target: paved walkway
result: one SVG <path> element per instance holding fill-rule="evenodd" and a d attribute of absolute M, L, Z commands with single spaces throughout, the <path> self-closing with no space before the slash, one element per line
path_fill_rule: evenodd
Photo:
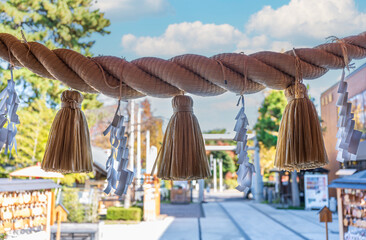
<path fill-rule="evenodd" d="M 203 213 L 204 217 L 180 217 L 179 214 L 175 217 L 170 216 L 162 220 L 129 225 L 101 225 L 101 240 L 124 239 L 130 239 L 143 240 L 147 239 L 178 240 L 240 240 L 283 239 L 287 240 L 310 239 L 325 239 L 325 228 L 324 223 L 320 224 L 317 211 L 289 210 L 279 210 L 265 204 L 259 204 L 243 199 L 241 193 L 232 192 L 237 195 L 232 201 L 225 198 L 230 194 L 226 193 L 212 193 L 206 196 L 207 203 L 202 204 Z M 329 239 L 338 239 L 338 221 L 335 214 L 333 222 L 329 224 Z M 197 205 L 190 204 L 197 210 Z M 187 208 L 191 205 L 183 205 Z"/>
<path fill-rule="evenodd" d="M 202 205 L 198 203 L 184 204 L 172 204 L 162 203 L 160 207 L 160 214 L 162 215 L 166 215 L 177 218 L 198 218 L 203 217 L 203 212 Z"/>
<path fill-rule="evenodd" d="M 204 195 L 204 200 L 207 202 L 221 202 L 226 201 L 224 202 L 231 201 L 242 201 L 244 198 L 244 193 L 238 191 L 234 189 L 229 189 L 231 190 L 226 190 L 223 192 L 218 192 L 220 191 L 214 192 L 211 190 L 208 194 L 205 190 Z"/>

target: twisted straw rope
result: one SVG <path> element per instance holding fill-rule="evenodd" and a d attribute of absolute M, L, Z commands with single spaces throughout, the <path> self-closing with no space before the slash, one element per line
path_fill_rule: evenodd
<path fill-rule="evenodd" d="M 283 53 L 264 51 L 248 55 L 235 53 L 225 53 L 216 55 L 209 58 L 199 55 L 187 54 L 174 57 L 168 60 L 150 57 L 140 58 L 129 62 L 121 58 L 110 56 L 104 56 L 88 58 L 74 51 L 66 49 L 60 49 L 50 50 L 40 43 L 34 42 L 22 42 L 12 35 L 5 33 L 0 33 L 0 57 L 18 67 L 25 67 L 42 77 L 59 80 L 70 87 L 80 91 L 92 93 L 100 92 L 110 97 L 119 98 L 121 90 L 123 100 L 142 97 L 146 95 L 157 97 L 171 97 L 182 93 L 182 91 L 201 96 L 216 96 L 228 91 L 240 94 L 248 94 L 258 92 L 267 87 L 275 89 L 285 89 L 293 82 L 296 74 L 294 50 Z M 313 48 L 302 48 L 296 49 L 296 54 L 300 61 L 303 79 L 314 79 L 323 75 L 330 69 L 339 69 L 345 67 L 343 53 L 347 52 L 349 60 L 354 59 L 360 59 L 366 57 L 366 32 L 357 35 L 343 38 L 342 43 L 338 42 L 327 43 Z"/>

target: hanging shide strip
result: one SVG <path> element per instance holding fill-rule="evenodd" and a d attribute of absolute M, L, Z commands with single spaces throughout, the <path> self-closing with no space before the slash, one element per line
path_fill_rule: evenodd
<path fill-rule="evenodd" d="M 7 156 L 8 152 L 10 155 L 13 148 L 17 151 L 17 146 L 15 136 L 17 133 L 17 129 L 16 125 L 20 123 L 18 115 L 16 113 L 20 102 L 17 94 L 15 90 L 15 83 L 13 79 L 13 67 L 10 67 L 11 74 L 11 78 L 12 79 L 8 80 L 8 84 L 4 90 L 0 94 L 0 149 L 5 148 L 4 152 Z"/>
<path fill-rule="evenodd" d="M 193 101 L 191 97 L 183 95 L 177 95 L 172 100 L 172 104 L 174 111 L 174 113 L 169 122 L 164 136 L 163 143 L 156 160 L 152 171 L 153 173 L 156 165 L 158 178 L 173 180 L 189 180 L 206 178 L 210 176 L 210 171 L 206 154 L 204 142 L 198 121 L 193 112 Z"/>
<path fill-rule="evenodd" d="M 41 167 L 46 171 L 50 171 L 68 173 L 89 172 L 93 171 L 93 163 L 88 125 L 84 114 L 81 110 L 81 104 L 83 100 L 83 96 L 79 91 L 66 90 L 61 95 L 61 108 L 58 112 L 52 124 L 47 144 L 45 153 Z"/>
<path fill-rule="evenodd" d="M 337 107 L 340 107 L 339 113 L 339 117 L 337 125 L 338 129 L 339 128 L 336 136 L 338 140 L 336 146 L 336 151 L 338 149 L 337 160 L 341 162 L 352 160 L 356 160 L 356 155 L 362 134 L 363 133 L 354 129 L 355 123 L 353 119 L 354 115 L 351 111 L 352 107 L 352 103 L 348 101 L 348 94 L 347 89 L 348 85 L 345 81 L 345 69 L 343 68 L 341 80 L 338 87 L 338 91 L 337 91 L 340 95 L 336 104 Z M 340 43 L 341 48 L 343 56 L 344 64 L 348 71 L 353 67 L 353 64 L 350 64 L 348 55 L 348 50 L 346 44 L 343 40 L 336 37 L 330 37 L 331 41 Z"/>
<path fill-rule="evenodd" d="M 336 151 L 338 149 L 337 160 L 341 162 L 352 160 L 356 160 L 356 156 L 358 148 L 362 134 L 363 133 L 354 129 L 355 124 L 354 115 L 355 114 L 351 113 L 352 103 L 348 101 L 347 82 L 344 81 L 345 76 L 345 72 L 343 68 L 341 80 L 337 92 L 340 94 L 336 104 L 336 106 L 340 108 L 339 113 L 339 118 L 337 126 L 339 128 L 336 136 L 338 140 L 336 146 Z"/>
<path fill-rule="evenodd" d="M 284 111 L 281 122 L 278 135 L 278 140 L 276 149 L 275 166 L 280 169 L 289 171 L 305 169 L 311 169 L 324 166 L 328 163 L 328 160 L 325 148 L 319 119 L 314 105 L 309 98 L 306 87 L 302 82 L 301 64 L 299 58 L 296 57 L 296 81 L 285 90 L 285 95 L 288 101 L 288 103 Z"/>
<path fill-rule="evenodd" d="M 248 120 L 245 112 L 244 97 L 245 96 L 241 95 L 237 105 L 241 104 L 242 105 L 239 112 L 236 117 L 236 124 L 234 130 L 236 133 L 234 139 L 237 143 L 236 154 L 238 155 L 238 159 L 237 164 L 239 164 L 239 168 L 237 172 L 237 179 L 238 185 L 236 189 L 242 192 L 245 191 L 245 192 L 249 190 L 252 184 L 252 175 L 255 171 L 254 164 L 250 163 L 247 151 L 248 150 L 247 141 L 247 132 Z"/>
<path fill-rule="evenodd" d="M 129 150 L 127 146 L 127 138 L 125 135 L 124 116 L 120 115 L 120 101 L 119 99 L 117 109 L 112 122 L 108 127 L 102 134 L 106 135 L 110 132 L 111 153 L 106 163 L 107 174 L 107 178 L 108 184 L 104 191 L 107 194 L 111 194 L 110 193 L 113 188 L 115 195 L 121 196 L 127 192 L 128 187 L 132 182 L 134 176 L 133 172 L 127 169 L 128 161 L 129 161 L 128 156 Z M 116 169 L 118 163 L 118 167 L 116 171 Z"/>

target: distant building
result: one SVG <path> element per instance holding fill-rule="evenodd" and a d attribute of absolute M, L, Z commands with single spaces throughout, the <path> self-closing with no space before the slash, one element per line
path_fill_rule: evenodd
<path fill-rule="evenodd" d="M 338 83 L 337 83 L 321 94 L 321 111 L 322 127 L 325 129 L 324 136 L 325 145 L 330 163 L 325 168 L 330 170 L 328 177 L 329 184 L 333 179 L 337 178 L 336 173 L 340 168 L 350 168 L 360 170 L 366 169 L 366 161 L 352 161 L 348 162 L 343 165 L 336 160 L 337 155 L 336 146 L 337 140 L 336 135 L 338 130 L 337 126 L 338 116 L 338 111 L 336 104 L 339 94 L 337 93 L 338 87 Z M 366 127 L 366 63 L 365 63 L 346 77 L 346 82 L 348 82 L 349 101 L 352 102 L 352 112 L 354 113 L 355 129 L 359 130 L 365 133 Z M 335 196 L 335 189 L 330 189 L 330 196 Z"/>

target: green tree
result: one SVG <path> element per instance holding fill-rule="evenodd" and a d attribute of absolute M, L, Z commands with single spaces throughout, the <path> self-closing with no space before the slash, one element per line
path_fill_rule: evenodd
<path fill-rule="evenodd" d="M 38 99 L 28 105 L 28 106 L 23 108 L 18 111 L 18 115 L 21 116 L 21 124 L 18 125 L 18 131 L 16 138 L 18 148 L 17 155 L 13 150 L 11 159 L 3 154 L 0 158 L 0 177 L 6 177 L 9 171 L 15 170 L 15 168 L 20 168 L 33 165 L 37 162 L 42 161 L 50 127 L 55 114 L 55 110 L 48 108 L 44 101 Z"/>
<path fill-rule="evenodd" d="M 64 178 L 60 179 L 60 182 L 62 185 L 71 187 L 74 186 L 75 183 L 81 183 L 79 184 L 85 183 L 86 180 L 92 178 L 94 178 L 94 174 L 92 172 L 90 173 L 74 173 L 64 174 Z"/>
<path fill-rule="evenodd" d="M 256 132 L 256 136 L 259 142 L 263 143 L 266 148 L 270 148 L 272 146 L 276 146 L 277 142 L 277 134 L 281 120 L 283 112 L 287 104 L 287 101 L 283 91 L 271 90 L 265 98 L 261 106 L 258 111 L 259 115 L 256 125 L 253 127 Z"/>
<path fill-rule="evenodd" d="M 275 155 L 275 149 L 277 142 L 277 136 L 283 112 L 287 104 L 287 101 L 283 91 L 270 90 L 267 94 L 258 111 L 259 115 L 256 123 L 254 129 L 256 132 L 256 136 L 259 143 L 260 149 L 260 162 L 262 173 L 267 177 L 269 170 L 273 168 L 273 166 Z"/>
<path fill-rule="evenodd" d="M 236 168 L 234 160 L 226 151 L 212 151 L 211 153 L 215 159 L 222 159 L 223 161 L 223 167 L 222 165 L 223 170 L 223 174 L 224 176 L 229 172 L 231 172 L 232 173 L 236 171 Z M 217 167 L 217 176 L 219 176 L 219 170 Z"/>
<path fill-rule="evenodd" d="M 78 193 L 79 189 L 73 188 L 63 187 L 62 198 L 62 203 L 63 205 L 69 212 L 67 219 L 70 222 L 78 222 L 76 223 L 84 222 L 85 215 L 85 211 L 83 205 L 80 203 Z"/>
<path fill-rule="evenodd" d="M 92 10 L 92 0 L 40 0 L 36 1 L 30 0 L 2 0 L 0 4 L 0 31 L 11 34 L 21 39 L 21 28 L 24 32 L 26 41 L 36 41 L 42 43 L 50 49 L 61 48 L 68 48 L 79 52 L 91 57 L 90 49 L 95 42 L 87 39 L 92 33 L 109 34 L 106 28 L 111 24 L 99 10 Z M 60 101 L 60 93 L 67 88 L 58 81 L 42 78 L 23 67 L 14 71 L 17 92 L 21 99 L 21 108 L 18 112 L 21 124 L 17 127 L 19 131 L 16 137 L 18 145 L 18 154 L 13 153 L 11 161 L 4 154 L 0 155 L 0 175 L 5 178 L 9 172 L 15 168 L 31 165 L 42 160 L 44 153 L 50 127 L 52 123 L 55 111 L 46 107 L 54 108 Z M 84 94 L 83 109 L 98 107 L 102 105 L 96 98 L 97 94 Z M 0 90 L 6 86 L 6 80 L 10 78 L 10 72 L 0 66 L 0 77 L 3 83 Z M 85 176 L 74 176 L 75 180 L 82 180 Z"/>
<path fill-rule="evenodd" d="M 92 0 L 52 0 L 40 0 L 36 1 L 30 0 L 8 0 L 4 1 L 0 1 L 0 10 L 1 14 L 0 23 L 0 32 L 4 32 L 9 33 L 21 38 L 20 30 L 23 29 L 27 41 L 36 41 L 45 44 L 49 49 L 60 48 L 68 48 L 82 53 L 91 57 L 90 49 L 93 45 L 95 41 L 85 40 L 93 33 L 107 34 L 110 33 L 104 29 L 110 25 L 109 19 L 104 18 L 104 14 L 99 12 L 99 10 L 91 10 Z M 21 69 L 16 71 L 16 83 L 24 90 L 20 96 L 24 102 L 31 102 L 35 99 L 47 97 L 47 102 L 53 106 L 60 102 L 59 96 L 64 88 L 59 81 L 44 79 L 26 69 Z M 86 95 L 87 101 L 83 104 L 88 104 L 93 106 L 98 104 L 92 104 L 91 101 L 96 101 L 96 95 Z M 4 75 L 4 69 L 0 68 L 0 77 Z M 3 78 L 3 81 L 8 78 Z M 6 77 L 10 75 L 7 73 Z"/>
<path fill-rule="evenodd" d="M 223 175 L 225 176 L 228 172 L 232 173 L 236 171 L 236 167 L 235 163 L 234 158 L 236 158 L 234 152 L 222 151 L 213 151 L 209 153 L 212 154 L 214 159 L 222 159 L 223 161 Z M 206 140 L 206 144 L 209 145 L 235 145 L 236 143 L 235 141 L 229 140 L 220 141 L 212 140 Z M 205 133 L 212 134 L 222 134 L 226 133 L 226 129 L 216 129 L 209 131 L 205 132 Z M 217 167 L 217 177 L 219 173 L 219 170 Z"/>
<path fill-rule="evenodd" d="M 259 116 L 257 122 L 255 126 L 256 134 L 259 144 L 260 148 L 260 164 L 264 174 L 268 174 L 269 170 L 272 168 L 275 156 L 275 147 L 277 144 L 277 133 L 279 129 L 280 124 L 283 112 L 287 104 L 287 101 L 283 91 L 279 91 L 271 90 L 264 100 L 259 110 Z M 292 200 L 293 206 L 299 206 L 299 196 L 298 185 L 297 181 L 291 181 L 292 194 Z M 295 171 L 291 173 L 292 179 L 297 179 L 297 172 Z"/>
<path fill-rule="evenodd" d="M 151 109 L 151 104 L 148 99 L 146 99 L 140 103 L 140 107 L 142 108 L 142 122 L 141 131 L 142 137 L 141 135 L 142 145 L 142 152 L 141 157 L 142 159 L 146 159 L 146 132 L 150 130 L 150 146 L 156 146 L 159 152 L 161 145 L 163 141 L 164 134 L 163 133 L 163 119 L 154 115 Z M 146 161 L 142 161 L 142 168 L 146 167 L 145 165 Z M 137 148 L 137 144 L 135 144 L 136 149 Z M 135 112 L 137 112 L 136 109 Z"/>

